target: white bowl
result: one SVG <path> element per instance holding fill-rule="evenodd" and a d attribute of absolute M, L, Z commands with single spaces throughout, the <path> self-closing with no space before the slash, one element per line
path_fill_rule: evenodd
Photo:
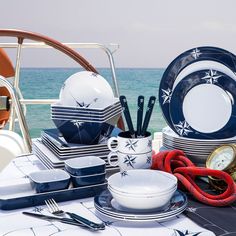
<path fill-rule="evenodd" d="M 174 194 L 176 190 L 177 189 L 174 189 L 171 191 L 170 192 L 161 194 L 161 193 L 152 196 L 138 195 L 137 196 L 133 195 L 124 194 L 120 194 L 108 187 L 108 188 L 116 202 L 120 205 L 127 208 L 138 210 L 150 210 L 162 207 L 166 205 Z"/>
<path fill-rule="evenodd" d="M 129 194 L 140 195 L 150 195 L 168 192 L 168 190 L 171 191 L 177 184 L 177 178 L 173 175 L 166 172 L 154 170 L 140 169 L 135 169 L 133 170 L 128 170 L 125 174 L 117 173 L 113 175 L 108 178 L 108 185 L 110 186 L 117 191 Z"/>
<path fill-rule="evenodd" d="M 81 107 L 90 108 L 97 108 L 106 107 L 114 103 L 114 95 L 111 87 L 107 81 L 100 75 L 92 72 L 87 71 L 83 71 L 74 74 L 69 77 L 64 83 L 61 89 L 59 97 L 60 97 L 60 103 L 64 106 L 71 106 L 81 108 Z"/>
<path fill-rule="evenodd" d="M 138 193 L 133 194 L 117 190 L 113 188 L 109 185 L 108 184 L 108 189 L 112 191 L 117 193 L 118 194 L 125 196 L 132 197 L 132 196 L 135 197 L 149 197 L 156 196 L 160 195 L 167 194 L 174 191 L 174 193 L 177 189 L 177 185 L 176 185 L 172 188 L 165 191 L 163 191 L 159 193 L 154 193 L 150 194 L 144 193 L 136 194 Z"/>

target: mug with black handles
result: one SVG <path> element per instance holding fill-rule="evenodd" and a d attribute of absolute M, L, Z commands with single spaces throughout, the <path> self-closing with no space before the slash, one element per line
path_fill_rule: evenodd
<path fill-rule="evenodd" d="M 146 132 L 144 137 L 131 138 L 129 130 L 124 132 L 122 132 L 116 137 L 111 137 L 108 141 L 108 147 L 111 152 L 108 155 L 108 161 L 111 166 L 119 166 L 122 171 L 133 169 L 148 169 L 151 167 L 152 163 L 152 137 L 150 132 Z M 116 161 L 111 161 L 112 157 L 116 157 L 119 159 Z M 114 147 L 113 146 L 114 142 L 116 142 L 118 146 Z"/>

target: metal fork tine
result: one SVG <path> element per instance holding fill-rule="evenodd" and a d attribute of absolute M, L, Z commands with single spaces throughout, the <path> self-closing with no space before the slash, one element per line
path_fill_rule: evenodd
<path fill-rule="evenodd" d="M 56 203 L 54 199 L 52 199 L 50 200 L 54 203 L 53 204 L 57 211 L 60 211 L 59 205 Z"/>
<path fill-rule="evenodd" d="M 53 199 L 49 199 L 50 204 L 53 209 L 54 212 L 57 212 L 58 211 L 58 207 L 54 204 L 55 200 L 53 203 Z"/>
<path fill-rule="evenodd" d="M 46 204 L 51 214 L 52 212 L 53 214 L 53 210 L 49 201 L 50 200 L 45 200 L 45 204 Z"/>

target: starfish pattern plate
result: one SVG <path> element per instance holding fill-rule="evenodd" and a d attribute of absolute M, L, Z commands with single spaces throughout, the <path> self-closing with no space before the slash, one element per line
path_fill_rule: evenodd
<path fill-rule="evenodd" d="M 202 70 L 193 73 L 187 76 L 179 82 L 172 94 L 172 98 L 169 105 L 169 111 L 172 123 L 175 131 L 180 136 L 198 139 L 223 139 L 235 136 L 236 134 L 236 108 L 235 104 L 236 98 L 236 81 L 223 73 L 215 70 Z"/>
<path fill-rule="evenodd" d="M 194 48 L 187 51 L 183 53 L 173 60 L 169 65 L 165 71 L 162 77 L 159 88 L 159 101 L 162 112 L 165 119 L 168 125 L 174 130 L 174 125 L 172 124 L 171 117 L 169 111 L 170 102 L 172 97 L 173 91 L 173 87 L 179 73 L 185 68 L 193 63 L 201 61 L 212 61 L 220 63 L 229 69 L 228 71 L 231 71 L 232 74 L 234 74 L 236 70 L 236 56 L 233 54 L 223 49 L 214 47 L 197 47 L 199 48 Z M 222 71 L 220 67 L 218 70 L 225 73 L 225 70 Z M 205 67 L 201 69 L 206 69 Z"/>

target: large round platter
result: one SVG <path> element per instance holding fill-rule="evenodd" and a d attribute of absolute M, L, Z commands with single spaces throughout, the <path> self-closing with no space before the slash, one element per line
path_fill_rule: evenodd
<path fill-rule="evenodd" d="M 106 191 L 104 191 L 99 195 L 95 197 L 94 202 L 95 207 L 97 211 L 106 216 L 122 220 L 135 221 L 160 221 L 167 220 L 176 216 L 180 214 L 186 209 L 187 205 L 187 198 L 185 194 L 179 191 L 176 191 L 169 204 L 161 209 L 154 210 L 145 212 L 143 210 L 142 212 L 129 209 L 121 207 L 113 198 L 111 194 L 107 189 Z"/>
<path fill-rule="evenodd" d="M 172 123 L 176 132 L 181 136 L 198 139 L 222 139 L 232 137 L 236 135 L 236 107 L 235 103 L 236 99 L 236 81 L 223 73 L 211 70 L 203 70 L 192 73 L 179 82 L 172 94 L 172 98 L 169 105 L 169 110 Z"/>
<path fill-rule="evenodd" d="M 173 90 L 173 86 L 178 75 L 183 69 L 193 63 L 205 60 L 206 61 L 213 61 L 218 62 L 229 68 L 234 74 L 235 71 L 236 59 L 235 55 L 223 49 L 214 47 L 200 47 L 198 48 L 194 48 L 187 51 L 178 56 L 177 58 L 172 61 L 165 71 L 162 77 L 159 88 L 159 102 L 165 119 L 168 125 L 173 129 L 174 129 L 169 112 L 169 105 L 172 95 Z M 219 71 L 225 72 L 224 70 L 222 71 L 220 67 L 218 70 Z M 202 69 L 206 69 L 205 65 Z M 210 65 L 209 69 L 212 67 Z"/>

